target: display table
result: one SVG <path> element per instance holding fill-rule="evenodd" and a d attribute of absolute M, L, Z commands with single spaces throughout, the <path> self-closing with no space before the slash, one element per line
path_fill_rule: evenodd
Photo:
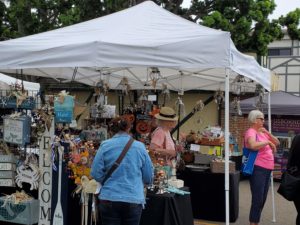
<path fill-rule="evenodd" d="M 215 221 L 220 221 L 224 222 L 226 220 L 225 199 L 225 177 L 223 173 L 215 173 L 198 171 L 194 171 L 187 168 L 177 176 L 184 181 L 186 186 L 190 187 L 192 207 L 194 218 Z M 240 175 L 239 171 L 234 173 L 230 173 L 230 189 L 229 194 L 230 202 L 229 200 L 230 208 L 230 222 L 235 222 L 238 217 L 239 209 L 239 179 Z"/>
<path fill-rule="evenodd" d="M 140 225 L 193 225 L 193 218 L 191 202 L 190 196 L 189 194 L 181 195 L 170 193 L 160 194 L 156 194 L 148 193 L 147 196 L 145 209 L 143 210 Z"/>

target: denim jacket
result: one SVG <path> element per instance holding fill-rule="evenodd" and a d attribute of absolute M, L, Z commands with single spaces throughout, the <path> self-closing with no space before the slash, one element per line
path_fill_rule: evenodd
<path fill-rule="evenodd" d="M 126 155 L 123 159 L 119 166 L 106 181 L 101 190 L 99 197 L 102 200 L 118 201 L 132 203 L 145 204 L 144 188 L 144 184 L 151 184 L 153 181 L 153 166 L 150 158 L 144 144 L 138 141 L 134 141 Z M 119 156 L 124 148 L 130 137 L 127 133 L 118 133 L 112 137 L 112 138 L 102 142 L 93 161 L 91 172 L 92 177 L 97 181 L 101 183 L 108 171 Z"/>

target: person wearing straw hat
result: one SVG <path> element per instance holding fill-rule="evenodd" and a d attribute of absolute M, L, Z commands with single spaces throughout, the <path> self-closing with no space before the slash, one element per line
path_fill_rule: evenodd
<path fill-rule="evenodd" d="M 158 127 L 154 130 L 151 136 L 150 150 L 154 151 L 154 153 L 164 161 L 164 165 L 171 166 L 172 166 L 172 164 L 171 160 L 175 158 L 177 153 L 176 152 L 176 147 L 174 142 L 171 136 L 170 131 L 176 126 L 178 119 L 175 112 L 172 108 L 168 107 L 162 107 L 159 113 L 155 114 L 155 118 L 157 119 L 157 123 Z"/>

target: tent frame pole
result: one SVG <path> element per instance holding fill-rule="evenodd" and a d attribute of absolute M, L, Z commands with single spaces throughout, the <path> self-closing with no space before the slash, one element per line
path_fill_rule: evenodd
<path fill-rule="evenodd" d="M 225 71 L 226 76 L 225 77 L 225 197 L 226 201 L 225 205 L 226 211 L 226 225 L 229 225 L 229 217 L 230 213 L 229 202 L 229 193 L 230 189 L 229 184 L 229 91 L 230 73 L 229 68 L 226 68 Z"/>
<path fill-rule="evenodd" d="M 274 189 L 273 172 L 272 170 L 271 174 L 271 178 L 270 176 L 271 182 L 271 188 L 272 204 L 272 213 L 273 217 L 272 218 L 272 222 L 276 223 L 276 210 L 275 206 Z M 268 126 L 270 134 L 272 132 L 271 125 L 271 92 L 268 92 Z"/>

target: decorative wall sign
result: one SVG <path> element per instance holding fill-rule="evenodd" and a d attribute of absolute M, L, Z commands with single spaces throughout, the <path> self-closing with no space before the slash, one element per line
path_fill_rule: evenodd
<path fill-rule="evenodd" d="M 52 186 L 52 173 L 51 150 L 51 139 L 54 135 L 54 120 L 52 120 L 51 127 L 48 132 L 47 128 L 46 130 L 41 138 L 40 143 L 39 150 L 40 148 L 39 155 L 39 166 L 41 174 L 41 177 L 39 185 L 39 198 L 40 202 L 39 219 L 38 225 L 50 225 L 51 223 L 51 208 Z"/>
<path fill-rule="evenodd" d="M 29 165 L 24 165 L 18 166 L 17 170 L 16 183 L 18 186 L 22 188 L 22 183 L 28 183 L 31 185 L 30 190 L 38 189 L 38 186 L 40 177 L 40 173 L 38 168 L 36 165 L 29 163 Z"/>
<path fill-rule="evenodd" d="M 73 118 L 74 102 L 74 97 L 69 95 L 66 95 L 62 100 L 61 96 L 55 99 L 54 103 L 55 121 L 56 122 L 58 122 L 63 123 L 63 122 L 67 123 L 71 123 Z"/>
<path fill-rule="evenodd" d="M 86 140 L 89 141 L 97 141 L 101 143 L 103 141 L 107 139 L 107 128 L 103 127 L 101 127 L 101 128 L 89 130 L 83 130 L 79 137 L 81 137 Z"/>
<path fill-rule="evenodd" d="M 35 99 L 32 97 L 26 97 L 22 102 L 22 103 L 17 105 L 17 98 L 12 96 L 0 96 L 0 108 L 16 108 L 27 109 L 31 110 L 35 108 Z"/>
<path fill-rule="evenodd" d="M 3 137 L 4 141 L 11 143 L 22 145 L 25 145 L 25 143 L 29 143 L 30 139 L 30 133 L 31 121 L 29 116 L 19 116 L 21 117 L 10 118 L 8 117 L 4 118 L 4 127 L 3 131 L 4 131 Z"/>

